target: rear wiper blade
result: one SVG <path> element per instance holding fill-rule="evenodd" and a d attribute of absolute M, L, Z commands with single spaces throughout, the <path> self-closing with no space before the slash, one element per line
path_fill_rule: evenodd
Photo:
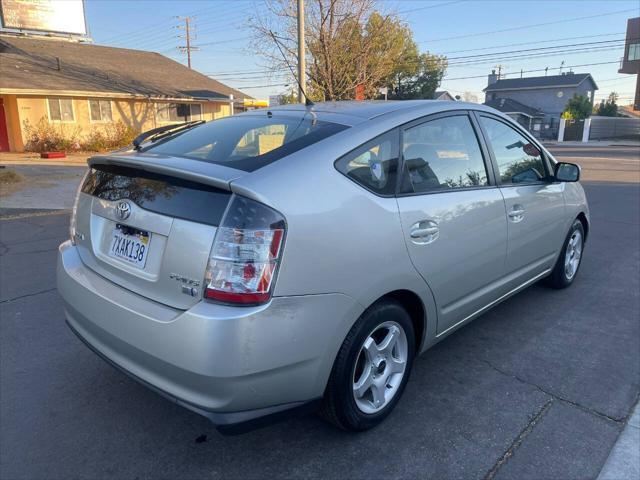
<path fill-rule="evenodd" d="M 195 121 L 169 125 L 158 127 L 142 133 L 135 138 L 132 143 L 133 143 L 134 150 L 139 150 L 142 148 L 142 144 L 149 141 L 153 142 L 166 137 L 171 136 L 205 123 L 204 119 L 203 120 Z"/>

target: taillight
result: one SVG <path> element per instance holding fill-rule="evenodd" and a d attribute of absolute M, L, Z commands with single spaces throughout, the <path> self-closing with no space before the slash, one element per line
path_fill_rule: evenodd
<path fill-rule="evenodd" d="M 231 202 L 216 233 L 206 272 L 204 296 L 209 299 L 231 304 L 254 305 L 264 303 L 270 299 L 285 236 L 285 220 L 277 211 L 255 201 L 234 194 Z"/>
<path fill-rule="evenodd" d="M 76 237 L 77 233 L 76 229 L 77 223 L 77 209 L 81 191 L 84 184 L 89 174 L 90 170 L 88 168 L 81 180 L 77 189 L 72 209 L 71 214 L 69 229 L 69 234 L 72 244 L 76 245 Z"/>

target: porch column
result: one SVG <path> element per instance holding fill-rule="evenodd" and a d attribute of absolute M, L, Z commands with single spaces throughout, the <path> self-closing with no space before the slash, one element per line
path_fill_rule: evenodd
<path fill-rule="evenodd" d="M 584 124 L 583 134 L 582 138 L 582 142 L 588 142 L 589 140 L 590 128 L 592 120 L 592 118 L 590 117 L 585 119 Z"/>

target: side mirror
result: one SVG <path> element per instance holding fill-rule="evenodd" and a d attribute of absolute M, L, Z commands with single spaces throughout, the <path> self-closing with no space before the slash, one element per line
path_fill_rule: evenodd
<path fill-rule="evenodd" d="M 580 177 L 581 170 L 579 165 L 570 163 L 561 162 L 556 165 L 555 172 L 555 180 L 562 182 L 575 182 L 579 181 Z"/>

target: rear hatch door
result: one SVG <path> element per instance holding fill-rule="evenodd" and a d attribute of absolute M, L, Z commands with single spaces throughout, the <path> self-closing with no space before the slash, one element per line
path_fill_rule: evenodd
<path fill-rule="evenodd" d="M 202 298 L 203 281 L 210 251 L 215 234 L 231 196 L 229 181 L 242 176 L 245 172 L 218 165 L 189 160 L 138 154 L 130 157 L 121 155 L 91 158 L 90 164 L 91 169 L 82 187 L 77 208 L 76 243 L 84 264 L 110 281 L 142 296 L 176 308 L 188 309 Z"/>

